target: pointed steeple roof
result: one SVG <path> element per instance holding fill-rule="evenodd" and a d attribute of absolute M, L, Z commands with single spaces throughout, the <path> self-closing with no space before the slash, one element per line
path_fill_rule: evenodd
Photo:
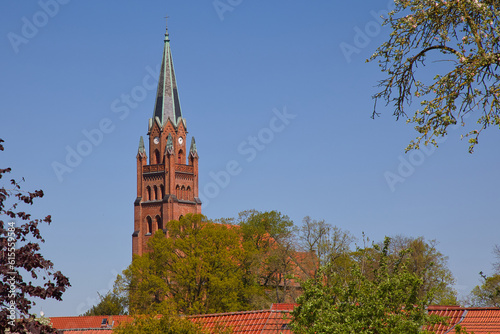
<path fill-rule="evenodd" d="M 142 154 L 144 155 L 146 154 L 144 142 L 143 138 L 141 135 L 138 149 L 138 154 Z"/>
<path fill-rule="evenodd" d="M 170 47 L 170 40 L 167 26 L 165 34 L 163 55 L 161 69 L 156 97 L 155 109 L 154 110 L 153 119 L 158 117 L 163 128 L 167 121 L 170 118 L 175 127 L 177 126 L 179 121 L 182 117 L 182 115 L 178 93 L 178 92 Z"/>
<path fill-rule="evenodd" d="M 190 151 L 191 155 L 196 156 L 197 156 L 197 150 L 196 146 L 195 139 L 193 136 L 191 142 Z"/>

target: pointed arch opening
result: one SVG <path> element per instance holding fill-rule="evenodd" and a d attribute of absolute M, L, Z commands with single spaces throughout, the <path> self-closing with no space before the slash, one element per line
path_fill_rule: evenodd
<path fill-rule="evenodd" d="M 151 200 L 151 188 L 152 187 L 148 186 L 146 188 L 146 200 L 149 201 Z"/>
<path fill-rule="evenodd" d="M 191 193 L 191 188 L 189 185 L 186 189 L 186 199 L 189 200 L 193 200 L 192 191 Z"/>
<path fill-rule="evenodd" d="M 181 199 L 185 199 L 186 193 L 185 186 L 182 186 L 181 189 L 181 196 L 180 194 L 181 198 L 180 196 Z"/>
<path fill-rule="evenodd" d="M 146 235 L 151 235 L 152 233 L 153 226 L 151 217 L 149 216 L 147 216 L 146 219 L 147 224 L 146 229 L 146 233 L 147 231 Z"/>
<path fill-rule="evenodd" d="M 183 153 L 184 155 L 182 148 L 180 151 L 179 149 L 178 156 L 178 164 L 183 164 Z"/>
<path fill-rule="evenodd" d="M 176 187 L 176 196 L 179 200 L 181 194 L 180 193 L 180 187 L 178 184 Z"/>
<path fill-rule="evenodd" d="M 163 230 L 163 223 L 161 218 L 158 214 L 156 217 L 156 226 L 157 230 Z"/>
<path fill-rule="evenodd" d="M 154 198 L 152 199 L 157 200 L 158 198 L 158 188 L 155 184 L 153 194 Z"/>
<path fill-rule="evenodd" d="M 165 196 L 165 189 L 164 185 L 160 185 L 160 196 L 162 196 L 158 199 L 163 199 Z"/>
<path fill-rule="evenodd" d="M 157 149 L 155 149 L 154 154 L 154 159 L 153 164 L 159 164 L 161 163 L 160 154 L 159 150 Z"/>

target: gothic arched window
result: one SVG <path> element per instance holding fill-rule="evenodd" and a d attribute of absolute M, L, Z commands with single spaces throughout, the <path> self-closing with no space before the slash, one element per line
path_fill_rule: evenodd
<path fill-rule="evenodd" d="M 182 164 L 183 158 L 183 151 L 181 150 L 179 150 L 178 155 L 178 164 Z"/>
<path fill-rule="evenodd" d="M 163 225 L 161 217 L 158 214 L 156 217 L 156 224 L 157 230 L 163 230 Z"/>
<path fill-rule="evenodd" d="M 149 201 L 151 200 L 151 189 L 148 185 L 146 188 L 146 200 Z"/>
<path fill-rule="evenodd" d="M 150 216 L 149 216 L 146 218 L 147 222 L 147 234 L 145 235 L 151 235 L 152 233 L 152 229 L 153 225 L 152 224 L 152 220 Z"/>
<path fill-rule="evenodd" d="M 153 194 L 153 198 L 154 196 L 153 200 L 157 200 L 158 198 L 158 189 L 156 185 L 155 185 L 153 189 L 154 189 Z"/>
<path fill-rule="evenodd" d="M 161 198 L 159 199 L 163 199 L 165 195 L 165 190 L 164 185 L 160 185 L 160 192 Z"/>
<path fill-rule="evenodd" d="M 153 164 L 159 164 L 161 163 L 159 150 L 157 148 L 154 152 L 155 162 L 154 160 Z"/>

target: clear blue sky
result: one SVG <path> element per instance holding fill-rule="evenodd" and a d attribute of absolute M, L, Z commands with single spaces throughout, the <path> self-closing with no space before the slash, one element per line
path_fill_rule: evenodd
<path fill-rule="evenodd" d="M 374 13 L 388 8 L 389 0 L 357 1 L 232 1 L 231 9 L 218 14 L 213 1 L 96 1 L 58 0 L 58 7 L 42 5 L 54 0 L 28 1 L 5 0 L 0 3 L 1 97 L 0 138 L 4 138 L 6 150 L 0 154 L 1 167 L 13 167 L 13 177 L 26 177 L 26 189 L 42 188 L 47 195 L 29 210 L 38 216 L 52 214 L 53 224 L 44 230 L 43 254 L 54 262 L 56 268 L 69 276 L 72 285 L 62 302 L 39 302 L 33 311 L 43 310 L 48 316 L 79 315 L 95 303 L 98 291 L 103 293 L 111 286 L 116 275 L 130 263 L 136 181 L 136 155 L 140 135 L 145 136 L 153 109 L 155 89 L 148 89 L 157 78 L 149 77 L 161 60 L 165 22 L 164 16 L 169 14 L 169 31 L 183 114 L 191 136 L 195 136 L 200 157 L 200 188 L 205 200 L 204 214 L 210 218 L 231 217 L 246 209 L 279 210 L 298 223 L 307 215 L 336 225 L 360 237 L 363 230 L 371 240 L 381 241 L 385 235 L 421 236 L 439 241 L 438 249 L 448 257 L 460 294 L 467 294 L 479 281 L 478 271 L 491 272 L 493 244 L 499 243 L 500 180 L 498 173 L 500 150 L 498 129 L 485 132 L 474 155 L 470 155 L 458 129 L 436 150 L 404 155 L 404 149 L 415 132 L 403 122 L 396 122 L 387 107 L 380 119 L 370 119 L 376 82 L 383 78 L 376 64 L 364 62 L 390 32 L 378 24 Z M 234 159 L 241 167 L 241 172 L 218 186 L 213 179 Z M 85 134 L 101 127 L 108 131 L 88 147 Z M 133 96 L 127 113 L 114 111 L 125 95 Z M 67 164 L 68 150 L 79 150 L 86 155 Z M 53 168 L 58 162 L 71 168 L 58 177 Z M 295 116 L 280 124 L 272 118 L 285 112 Z M 400 177 L 391 187 L 386 178 L 387 172 Z M 259 137 L 259 150 L 251 148 L 251 136 Z M 356 48 L 346 55 L 341 46 Z"/>

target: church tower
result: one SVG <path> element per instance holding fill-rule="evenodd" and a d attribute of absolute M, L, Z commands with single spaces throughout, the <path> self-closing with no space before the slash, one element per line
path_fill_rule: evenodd
<path fill-rule="evenodd" d="M 134 203 L 134 232 L 132 236 L 132 247 L 133 254 L 141 255 L 145 252 L 147 243 L 151 235 L 158 230 L 162 230 L 166 233 L 165 224 L 171 220 L 178 220 L 181 216 L 191 213 L 201 213 L 201 202 L 198 196 L 198 156 L 194 136 L 187 151 L 186 138 L 187 133 L 186 122 L 182 115 L 170 46 L 168 28 L 165 34 L 163 55 L 153 116 L 149 121 L 148 128 L 149 149 L 147 153 L 144 141 L 141 135 L 137 156 L 137 197 Z"/>

